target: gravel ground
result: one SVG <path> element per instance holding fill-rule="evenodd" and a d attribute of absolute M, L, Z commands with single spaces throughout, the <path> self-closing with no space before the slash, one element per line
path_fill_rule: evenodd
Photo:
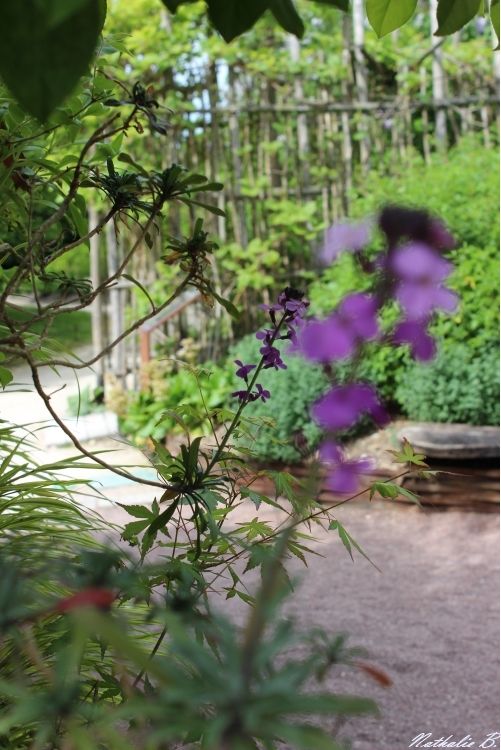
<path fill-rule="evenodd" d="M 430 741 L 453 735 L 449 742 L 459 741 L 469 734 L 477 749 L 489 733 L 498 731 L 499 688 L 498 656 L 499 652 L 499 554 L 499 520 L 496 514 L 425 511 L 406 505 L 361 501 L 340 508 L 338 518 L 383 572 L 379 572 L 359 556 L 353 563 L 337 537 L 323 532 L 314 547 L 323 557 L 311 556 L 307 570 L 298 561 L 289 565 L 290 574 L 298 578 L 297 589 L 285 608 L 301 629 L 318 625 L 332 632 L 349 632 L 352 643 L 369 649 L 371 661 L 384 669 L 392 678 L 394 686 L 385 690 L 358 672 L 334 673 L 327 688 L 375 697 L 381 709 L 381 718 L 357 719 L 343 727 L 340 736 L 351 739 L 353 750 L 404 750 L 419 733 L 431 733 Z M 246 613 L 246 607 L 234 599 L 218 603 L 224 611 L 241 622 Z M 238 520 L 255 515 L 255 507 L 246 506 Z M 123 517 L 114 510 L 110 517 L 119 522 Z M 267 510 L 265 517 L 270 520 L 274 512 Z"/>

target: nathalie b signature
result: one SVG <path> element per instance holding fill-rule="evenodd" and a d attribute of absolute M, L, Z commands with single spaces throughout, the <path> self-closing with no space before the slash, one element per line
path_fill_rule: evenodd
<path fill-rule="evenodd" d="M 423 732 L 414 737 L 410 743 L 409 748 L 499 748 L 499 741 L 501 737 L 501 733 L 497 732 L 487 733 L 478 741 L 468 734 L 456 739 L 455 735 L 443 736 L 434 738 L 431 732 Z"/>

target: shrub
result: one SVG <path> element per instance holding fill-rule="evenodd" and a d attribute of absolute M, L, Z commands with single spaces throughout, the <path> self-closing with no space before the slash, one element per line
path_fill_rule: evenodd
<path fill-rule="evenodd" d="M 497 347 L 491 347 L 478 354 L 474 353 L 467 345 L 456 345 L 442 351 L 435 361 L 428 365 L 414 364 L 408 368 L 400 385 L 397 389 L 396 395 L 404 413 L 412 419 L 441 422 L 461 422 L 479 425 L 495 425 L 499 423 L 499 353 Z"/>
<path fill-rule="evenodd" d="M 150 385 L 138 392 L 127 394 L 127 404 L 119 416 L 121 432 L 131 436 L 140 444 L 151 438 L 162 441 L 168 434 L 182 432 L 184 427 L 194 433 L 203 428 L 210 427 L 206 415 L 206 409 L 211 410 L 223 405 L 230 389 L 230 372 L 212 363 L 204 363 L 204 369 L 200 371 L 184 368 L 174 373 L 166 372 L 163 378 L 150 379 Z"/>

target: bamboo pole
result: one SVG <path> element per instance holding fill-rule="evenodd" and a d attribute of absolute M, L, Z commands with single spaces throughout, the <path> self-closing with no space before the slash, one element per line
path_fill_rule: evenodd
<path fill-rule="evenodd" d="M 444 106 L 444 101 L 446 97 L 446 88 L 445 75 L 443 65 L 443 47 L 437 45 L 434 49 L 432 56 L 432 84 L 433 100 L 436 106 L 435 115 L 435 137 L 438 150 L 444 150 L 447 145 L 447 127 L 446 112 Z M 429 10 L 432 35 L 435 33 L 437 26 L 437 14 L 438 0 L 430 0 Z M 432 43 L 436 37 L 432 36 Z"/>

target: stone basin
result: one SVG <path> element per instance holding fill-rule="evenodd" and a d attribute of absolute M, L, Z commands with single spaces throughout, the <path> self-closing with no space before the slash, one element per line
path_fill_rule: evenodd
<path fill-rule="evenodd" d="M 475 426 L 467 424 L 455 423 L 446 424 L 422 422 L 407 425 L 399 431 L 399 438 L 405 437 L 417 451 L 424 453 L 429 458 L 456 460 L 495 459 L 500 456 L 500 435 L 499 428 L 491 426 Z"/>

